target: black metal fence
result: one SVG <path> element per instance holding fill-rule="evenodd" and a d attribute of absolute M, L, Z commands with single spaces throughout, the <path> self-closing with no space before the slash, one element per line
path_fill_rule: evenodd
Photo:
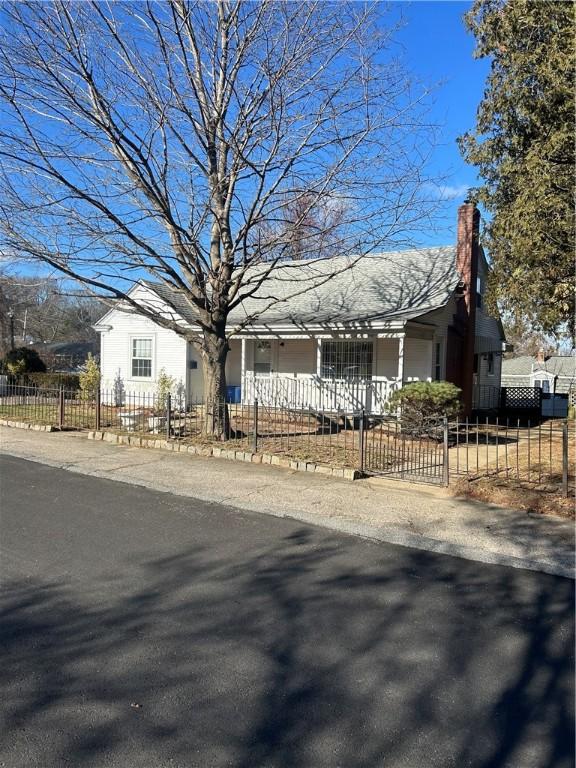
<path fill-rule="evenodd" d="M 449 480 L 448 447 L 448 421 L 444 418 L 427 418 L 416 421 L 400 417 L 387 417 L 374 419 L 366 419 L 362 437 L 364 446 L 360 469 L 369 474 L 377 474 L 404 480 L 448 485 Z"/>
<path fill-rule="evenodd" d="M 194 402 L 182 397 L 124 394 L 122 406 L 114 405 L 113 393 L 102 392 L 100 400 L 100 427 L 153 439 L 158 438 L 209 444 L 218 438 L 211 434 L 216 414 L 223 414 L 223 439 L 233 448 L 241 448 L 254 452 L 269 452 L 304 461 L 333 463 L 347 467 L 358 468 L 359 442 L 358 417 L 354 415 L 301 408 L 276 408 L 264 406 L 257 401 L 247 404 Z"/>
<path fill-rule="evenodd" d="M 457 420 L 449 424 L 448 445 L 450 476 L 482 477 L 491 476 L 539 486 L 549 486 L 561 488 L 567 496 L 575 483 L 576 436 L 574 423 L 567 420 L 532 421 L 520 419 L 478 419 L 472 420 Z"/>
<path fill-rule="evenodd" d="M 357 469 L 364 473 L 383 475 L 406 480 L 447 484 L 451 478 L 491 476 L 560 489 L 567 495 L 574 486 L 575 443 L 573 422 L 555 420 L 534 424 L 516 419 L 480 419 L 468 420 L 424 419 L 416 423 L 407 419 L 367 415 L 363 412 L 349 413 L 263 406 L 257 400 L 249 404 L 191 402 L 184 396 L 132 393 L 101 390 L 90 396 L 75 390 L 57 389 L 10 383 L 0 394 L 0 418 L 52 425 L 59 428 L 103 430 L 136 435 L 152 440 L 182 441 L 210 445 L 218 438 L 211 434 L 215 411 L 225 413 L 225 433 L 222 437 L 231 447 L 257 453 L 268 453 L 295 460 Z"/>
<path fill-rule="evenodd" d="M 0 392 L 0 418 L 46 425 L 50 425 L 63 429 L 94 428 L 97 419 L 96 396 L 90 397 L 83 397 L 78 390 L 69 390 L 61 388 L 46 388 L 31 384 L 18 384 L 6 383 Z"/>

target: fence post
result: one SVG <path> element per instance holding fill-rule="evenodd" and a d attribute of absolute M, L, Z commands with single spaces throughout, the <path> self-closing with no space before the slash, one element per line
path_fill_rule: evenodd
<path fill-rule="evenodd" d="M 564 497 L 568 498 L 569 493 L 568 492 L 568 423 L 566 420 L 562 426 L 562 488 Z"/>
<path fill-rule="evenodd" d="M 443 422 L 443 484 L 446 488 L 449 484 L 449 463 L 448 440 L 448 418 L 444 415 Z"/>
<path fill-rule="evenodd" d="M 100 431 L 101 425 L 101 396 L 100 387 L 98 386 L 95 393 L 95 431 Z"/>
<path fill-rule="evenodd" d="M 59 391 L 59 400 L 58 415 L 59 427 L 61 430 L 64 426 L 65 418 L 65 404 L 64 391 L 61 385 Z"/>
<path fill-rule="evenodd" d="M 359 470 L 362 474 L 364 472 L 365 464 L 365 412 L 363 408 L 360 413 L 359 428 Z"/>
<path fill-rule="evenodd" d="M 253 452 L 256 453 L 258 448 L 258 420 L 259 410 L 258 399 L 254 399 L 254 421 L 253 444 Z"/>
<path fill-rule="evenodd" d="M 171 399 L 171 395 L 169 392 L 166 397 L 166 439 L 169 440 L 171 435 L 172 408 Z"/>

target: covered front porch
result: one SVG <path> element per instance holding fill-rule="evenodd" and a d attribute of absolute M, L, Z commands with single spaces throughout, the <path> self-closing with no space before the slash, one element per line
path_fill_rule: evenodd
<path fill-rule="evenodd" d="M 245 405 L 257 401 L 265 407 L 353 412 L 364 409 L 367 413 L 384 414 L 387 402 L 394 391 L 409 381 L 433 379 L 440 349 L 432 336 L 421 338 L 401 333 L 389 333 L 371 336 L 346 334 L 338 337 L 241 338 L 241 400 Z"/>

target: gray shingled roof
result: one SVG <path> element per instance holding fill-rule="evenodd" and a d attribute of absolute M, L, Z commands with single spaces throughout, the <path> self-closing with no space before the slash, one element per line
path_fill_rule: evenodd
<path fill-rule="evenodd" d="M 459 279 L 455 267 L 456 247 L 450 246 L 368 255 L 356 261 L 340 257 L 324 260 L 280 263 L 254 296 L 246 298 L 229 316 L 229 326 L 241 323 L 248 317 L 254 317 L 253 324 L 258 326 L 293 325 L 298 326 L 361 322 L 368 320 L 389 321 L 419 316 L 446 304 L 453 292 Z M 147 282 L 147 285 L 169 304 L 188 322 L 194 322 L 194 316 L 189 306 L 182 296 L 161 285 Z M 248 279 L 253 285 L 265 266 L 251 268 Z"/>
<path fill-rule="evenodd" d="M 551 356 L 545 359 L 543 364 L 538 363 L 536 357 L 530 356 L 520 356 L 515 358 L 505 359 L 502 362 L 502 375 L 529 375 L 534 370 L 538 370 L 543 369 L 557 376 L 576 378 L 576 357 L 572 355 L 566 356 Z"/>

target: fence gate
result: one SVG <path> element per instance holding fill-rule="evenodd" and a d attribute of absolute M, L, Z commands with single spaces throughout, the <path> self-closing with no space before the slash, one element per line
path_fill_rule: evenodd
<path fill-rule="evenodd" d="M 362 437 L 363 449 L 360 462 L 365 473 L 409 481 L 448 485 L 449 478 L 448 451 L 448 425 L 445 419 L 428 419 L 417 422 L 410 422 L 396 418 L 385 418 L 366 421 Z"/>

